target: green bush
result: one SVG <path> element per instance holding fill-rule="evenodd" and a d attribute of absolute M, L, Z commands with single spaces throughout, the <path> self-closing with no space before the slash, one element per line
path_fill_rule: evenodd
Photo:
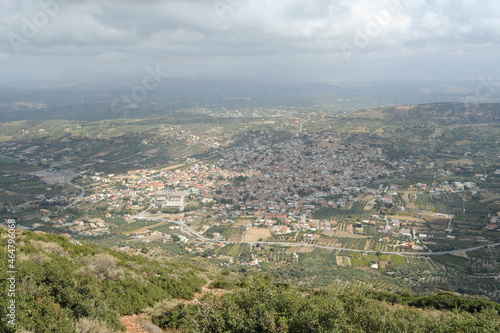
<path fill-rule="evenodd" d="M 166 329 L 183 329 L 190 332 L 340 332 L 495 332 L 500 329 L 500 316 L 489 307 L 479 308 L 479 312 L 470 313 L 456 309 L 452 312 L 445 312 L 437 316 L 406 306 L 394 310 L 391 306 L 379 300 L 401 303 L 415 299 L 410 295 L 392 295 L 385 293 L 372 292 L 361 288 L 351 288 L 337 294 L 325 290 L 317 291 L 292 288 L 286 284 L 276 284 L 269 275 L 256 275 L 248 286 L 220 296 L 206 294 L 197 305 L 185 306 L 181 304 L 171 307 L 162 314 L 154 316 L 154 322 Z M 436 297 L 437 305 L 450 302 Z"/>
<path fill-rule="evenodd" d="M 18 251 L 18 258 L 16 262 L 17 278 L 17 328 L 35 332 L 74 332 L 78 326 L 80 331 L 96 326 L 105 326 L 115 330 L 125 330 L 118 314 L 130 314 L 142 312 L 144 308 L 166 299 L 179 298 L 192 299 L 195 292 L 199 292 L 204 282 L 189 265 L 178 265 L 155 262 L 139 256 L 129 256 L 92 245 L 83 244 L 79 245 L 71 243 L 68 239 L 54 235 L 39 235 L 27 232 L 17 235 Z M 8 298 L 2 297 L 0 301 L 0 332 L 15 332 L 7 323 L 5 314 Z M 2 258 L 7 258 L 7 249 L 3 240 L 0 252 Z M 7 271 L 7 260 L 2 260 L 0 266 L 3 271 Z M 6 291 L 8 281 L 2 278 L 0 285 Z M 0 233 L 4 239 L 5 231 Z"/>

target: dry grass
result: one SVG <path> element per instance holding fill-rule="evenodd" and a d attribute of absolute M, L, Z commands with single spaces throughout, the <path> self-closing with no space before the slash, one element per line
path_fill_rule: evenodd
<path fill-rule="evenodd" d="M 39 264 L 43 264 L 51 261 L 51 258 L 46 255 L 47 254 L 33 253 L 29 253 L 28 255 L 20 254 L 18 258 L 20 262 L 21 261 L 25 261 L 28 260 Z"/>
<path fill-rule="evenodd" d="M 97 277 L 101 281 L 106 279 L 117 280 L 121 280 L 124 276 L 124 269 L 118 266 L 118 259 L 108 254 L 100 254 L 95 256 L 88 256 L 81 258 L 81 262 L 86 265 L 79 270 L 80 273 L 87 276 L 93 276 Z"/>
<path fill-rule="evenodd" d="M 473 165 L 475 164 L 472 160 L 464 158 L 461 159 L 453 160 L 446 161 L 449 163 L 456 165 L 459 163 L 462 165 Z"/>
<path fill-rule="evenodd" d="M 242 234 L 238 234 L 234 233 L 235 234 L 230 234 L 230 238 L 229 236 L 228 241 L 233 242 L 238 242 L 242 240 L 242 236 L 243 236 Z"/>
<path fill-rule="evenodd" d="M 298 253 L 310 253 L 314 251 L 315 249 L 314 247 L 308 246 L 298 246 L 293 248 L 293 252 Z"/>
<path fill-rule="evenodd" d="M 423 223 L 427 222 L 423 219 L 418 217 L 411 216 L 395 215 L 389 215 L 388 218 L 391 219 L 391 218 L 398 219 L 402 222 L 408 221 L 409 222 L 419 222 Z"/>
<path fill-rule="evenodd" d="M 246 232 L 244 240 L 246 242 L 254 242 L 259 241 L 260 238 L 264 239 L 264 240 L 269 237 L 272 237 L 270 230 L 271 229 L 253 227 Z"/>
<path fill-rule="evenodd" d="M 165 168 L 159 169 L 162 171 L 166 171 L 175 169 L 185 166 L 185 164 L 175 164 L 177 165 L 173 165 Z"/>
<path fill-rule="evenodd" d="M 337 231 L 323 231 L 322 234 L 328 236 L 340 237 L 347 238 L 370 238 L 367 236 L 361 235 L 348 232 L 339 230 Z"/>
<path fill-rule="evenodd" d="M 148 315 L 154 317 L 163 315 L 167 313 L 169 313 L 174 310 L 174 309 L 180 302 L 172 300 L 164 300 L 151 307 L 152 308 L 147 308 L 145 311 Z"/>
<path fill-rule="evenodd" d="M 109 329 L 108 329 L 105 324 L 95 319 L 91 318 L 81 318 L 78 322 L 76 326 L 76 329 L 77 333 L 110 333 L 114 331 Z"/>
<path fill-rule="evenodd" d="M 431 228 L 434 229 L 443 229 L 447 227 L 448 225 L 449 217 L 445 218 L 439 217 L 433 214 L 424 214 L 423 217 L 428 223 Z"/>
<path fill-rule="evenodd" d="M 40 241 L 36 240 L 38 241 L 31 241 L 31 244 L 36 247 L 39 248 L 48 253 L 55 254 L 68 258 L 70 258 L 70 256 L 68 252 L 60 245 L 56 243 L 52 242 L 46 242 Z"/>
<path fill-rule="evenodd" d="M 343 257 L 341 256 L 336 256 L 336 262 L 338 266 L 344 266 L 344 264 Z"/>
<path fill-rule="evenodd" d="M 252 224 L 255 222 L 255 219 L 245 218 L 244 218 L 237 220 L 234 224 L 234 226 L 243 226 L 249 223 Z"/>

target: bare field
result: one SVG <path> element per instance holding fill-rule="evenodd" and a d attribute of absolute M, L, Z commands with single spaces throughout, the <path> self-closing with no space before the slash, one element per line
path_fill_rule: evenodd
<path fill-rule="evenodd" d="M 160 170 L 165 171 L 176 169 L 180 167 L 185 166 L 185 164 L 175 164 L 177 165 L 173 165 L 165 168 L 160 169 Z"/>
<path fill-rule="evenodd" d="M 406 221 L 413 222 L 417 222 L 426 223 L 426 220 L 422 218 L 411 216 L 393 215 L 391 215 L 387 217 L 389 218 L 393 218 L 398 219 L 403 222 Z"/>
<path fill-rule="evenodd" d="M 340 247 L 341 245 L 338 241 L 337 239 L 333 239 L 322 237 L 318 240 L 318 244 L 326 246 L 335 247 Z"/>
<path fill-rule="evenodd" d="M 160 214 L 146 214 L 143 216 L 147 219 L 148 217 L 155 218 L 159 218 L 163 219 L 172 220 L 179 216 L 179 214 L 169 214 L 164 213 Z"/>
<path fill-rule="evenodd" d="M 249 223 L 252 224 L 255 222 L 255 219 L 247 218 L 242 218 L 244 219 L 239 219 L 232 225 L 237 226 L 243 226 Z"/>
<path fill-rule="evenodd" d="M 233 242 L 238 242 L 242 240 L 242 234 L 238 234 L 234 233 L 235 234 L 230 234 L 230 235 L 227 239 L 228 241 Z"/>
<path fill-rule="evenodd" d="M 346 266 L 351 266 L 351 262 L 350 257 L 344 256 L 342 257 L 343 263 L 343 265 Z"/>
<path fill-rule="evenodd" d="M 415 209 L 417 208 L 415 202 L 408 202 L 410 201 L 406 202 L 406 207 L 409 209 Z"/>
<path fill-rule="evenodd" d="M 428 222 L 429 226 L 433 229 L 443 229 L 447 227 L 448 225 L 449 218 L 438 217 L 435 215 L 428 215 L 424 214 L 423 216 L 426 221 Z"/>
<path fill-rule="evenodd" d="M 336 262 L 338 266 L 344 266 L 343 257 L 341 256 L 336 256 Z"/>
<path fill-rule="evenodd" d="M 483 199 L 479 200 L 484 203 L 487 201 L 495 201 L 500 200 L 500 194 L 495 193 L 493 192 L 487 191 L 481 194 L 483 198 Z"/>
<path fill-rule="evenodd" d="M 292 251 L 290 252 L 301 253 L 310 253 L 314 251 L 315 249 L 314 247 L 304 246 L 295 246 L 291 248 Z"/>
<path fill-rule="evenodd" d="M 364 209 L 365 211 L 373 209 L 373 208 L 375 204 L 375 202 L 374 201 L 370 201 L 365 205 Z"/>
<path fill-rule="evenodd" d="M 473 165 L 475 164 L 472 160 L 464 158 L 460 159 L 447 161 L 449 163 L 454 164 L 456 165 L 460 163 L 462 165 Z"/>
<path fill-rule="evenodd" d="M 263 228 L 252 227 L 246 232 L 244 240 L 246 242 L 254 242 L 259 241 L 260 238 L 264 239 L 264 240 L 269 237 L 272 237 L 270 230 L 271 229 Z"/>

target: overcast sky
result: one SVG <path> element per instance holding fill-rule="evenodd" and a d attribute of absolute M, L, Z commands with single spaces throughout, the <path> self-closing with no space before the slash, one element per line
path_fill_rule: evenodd
<path fill-rule="evenodd" d="M 110 0 L 93 1 L 77 0 L 0 0 L 0 84 L 20 80 L 63 79 L 82 79 L 103 75 L 144 73 L 146 67 L 160 66 L 162 71 L 180 75 L 253 75 L 313 80 L 455 79 L 499 76 L 500 32 L 500 2 L 496 0 L 352 0 L 329 1 L 325 0 Z"/>

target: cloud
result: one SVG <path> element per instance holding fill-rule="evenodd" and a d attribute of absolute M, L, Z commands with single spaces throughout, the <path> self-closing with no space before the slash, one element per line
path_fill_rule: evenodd
<path fill-rule="evenodd" d="M 432 0 L 397 1 L 343 0 L 338 1 L 318 0 L 286 0 L 278 1 L 256 0 L 186 0 L 156 1 L 109 0 L 105 2 L 94 0 L 57 2 L 59 0 L 31 1 L 4 0 L 1 5 L 0 28 L 0 52 L 13 61 L 28 57 L 38 56 L 43 67 L 43 57 L 94 62 L 97 58 L 105 63 L 121 59 L 128 62 L 147 61 L 153 57 L 197 59 L 203 61 L 238 63 L 238 60 L 228 61 L 231 57 L 251 57 L 256 65 L 258 57 L 265 64 L 282 62 L 285 57 L 315 61 L 345 61 L 341 45 L 349 45 L 357 49 L 355 57 L 365 59 L 387 57 L 417 57 L 421 55 L 471 53 L 480 58 L 482 46 L 498 44 L 500 37 L 500 3 L 493 0 L 436 1 Z M 12 44 L 12 33 L 26 40 L 15 48 Z M 37 32 L 28 38 L 25 33 L 29 24 L 35 25 Z M 56 9 L 51 15 L 43 3 L 52 5 Z M 44 12 L 48 18 L 46 24 L 35 21 L 43 17 Z M 189 70 L 184 62 L 180 63 L 185 71 Z"/>

